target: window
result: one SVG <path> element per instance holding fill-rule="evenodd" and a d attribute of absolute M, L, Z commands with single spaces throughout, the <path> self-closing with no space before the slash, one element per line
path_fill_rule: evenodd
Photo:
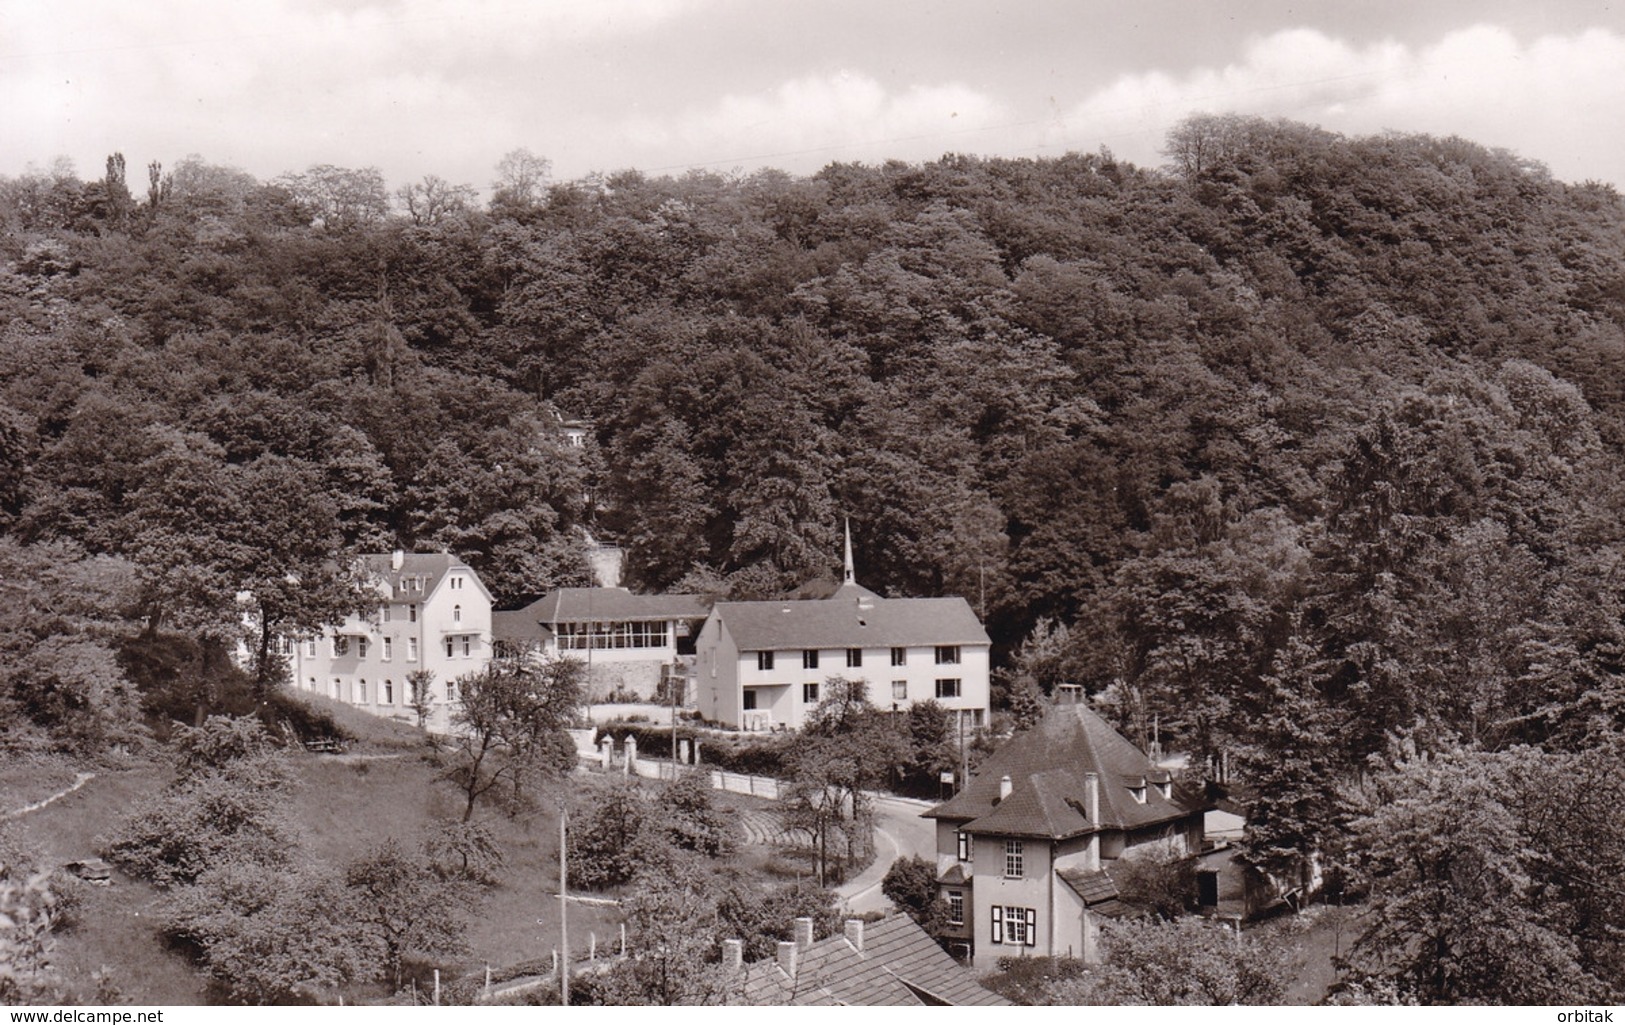
<path fill-rule="evenodd" d="M 449 588 L 455 590 L 460 590 L 463 586 L 463 579 L 459 576 L 452 576 L 449 581 Z"/>
<path fill-rule="evenodd" d="M 387 704 L 394 704 L 394 691 L 392 679 L 386 679 L 383 684 L 383 702 Z"/>
<path fill-rule="evenodd" d="M 1023 875 L 1024 861 L 1024 842 L 1016 839 L 1006 839 L 1005 844 L 1005 868 L 1004 875 L 1008 878 L 1019 878 Z"/>
<path fill-rule="evenodd" d="M 956 645 L 935 647 L 935 662 L 939 665 L 956 665 L 960 663 L 960 648 Z"/>
<path fill-rule="evenodd" d="M 412 637 L 408 639 L 408 649 L 407 660 L 413 662 L 418 661 L 418 638 Z"/>
<path fill-rule="evenodd" d="M 308 678 L 308 683 L 306 689 L 314 692 L 317 688 L 317 683 L 316 678 L 313 676 Z"/>
<path fill-rule="evenodd" d="M 906 657 L 907 651 L 905 647 L 891 647 L 891 666 L 902 666 L 906 665 Z"/>
<path fill-rule="evenodd" d="M 559 624 L 557 644 L 561 650 L 662 648 L 667 646 L 668 624 L 664 622 L 615 621 L 611 622 L 580 622 Z"/>
<path fill-rule="evenodd" d="M 1146 781 L 1142 778 L 1134 782 L 1130 783 L 1128 787 L 1130 794 L 1137 803 L 1142 804 L 1146 804 L 1147 793 Z"/>
<path fill-rule="evenodd" d="M 473 635 L 463 635 L 462 640 L 462 653 L 464 657 L 470 657 L 471 653 L 471 644 Z"/>
<path fill-rule="evenodd" d="M 417 607 L 415 603 L 408 606 L 409 612 L 409 622 L 417 622 Z"/>
<path fill-rule="evenodd" d="M 815 649 L 807 649 L 803 651 L 803 669 L 819 669 L 819 651 Z"/>
<path fill-rule="evenodd" d="M 957 849 L 957 861 L 968 863 L 972 861 L 973 845 L 972 835 L 962 831 L 956 831 Z"/>
<path fill-rule="evenodd" d="M 846 654 L 846 664 L 848 668 L 856 668 L 863 666 L 863 652 L 861 648 L 848 648 Z"/>
<path fill-rule="evenodd" d="M 895 700 L 905 700 L 907 697 L 907 680 L 895 680 L 891 682 L 892 698 Z"/>
<path fill-rule="evenodd" d="M 956 678 L 936 679 L 935 684 L 935 695 L 937 699 L 956 698 L 961 697 L 961 680 Z"/>
<path fill-rule="evenodd" d="M 962 926 L 964 922 L 964 892 L 955 890 L 950 890 L 947 895 L 948 909 L 948 921 L 951 926 Z"/>
<path fill-rule="evenodd" d="M 446 658 L 452 658 L 454 654 L 455 637 L 451 636 L 447 636 L 444 642 Z"/>
<path fill-rule="evenodd" d="M 367 681 L 363 678 L 358 680 L 357 685 L 357 699 L 358 703 L 363 703 L 367 702 Z"/>
<path fill-rule="evenodd" d="M 1172 784 L 1171 780 L 1159 782 L 1155 784 L 1157 790 L 1164 799 L 1171 799 Z"/>
<path fill-rule="evenodd" d="M 332 640 L 332 656 L 336 658 L 348 656 L 349 646 L 349 638 L 342 635 L 335 635 Z"/>
<path fill-rule="evenodd" d="M 462 610 L 460 604 L 453 606 L 453 623 L 460 623 L 462 619 Z"/>
<path fill-rule="evenodd" d="M 992 942 L 998 944 L 1008 944 L 1026 946 L 1036 946 L 1036 909 L 1021 907 L 996 905 L 991 908 Z"/>
<path fill-rule="evenodd" d="M 387 623 L 391 621 L 391 607 L 387 604 L 382 607 L 382 622 Z"/>
<path fill-rule="evenodd" d="M 359 658 L 364 659 L 368 656 L 369 641 L 366 637 L 357 638 L 357 653 Z"/>
<path fill-rule="evenodd" d="M 386 637 L 382 639 L 381 660 L 388 661 L 392 659 L 392 638 Z"/>
<path fill-rule="evenodd" d="M 458 700 L 457 691 L 457 684 L 456 680 L 448 680 L 446 684 L 446 694 L 448 703 L 456 702 Z"/>
<path fill-rule="evenodd" d="M 753 688 L 746 688 L 743 692 L 743 709 L 749 711 L 757 709 L 757 691 Z"/>
<path fill-rule="evenodd" d="M 803 703 L 816 703 L 819 698 L 819 684 L 815 683 L 802 684 Z"/>
<path fill-rule="evenodd" d="M 758 671 L 771 671 L 774 667 L 774 652 L 770 651 L 759 651 L 757 654 L 757 665 Z"/>
<path fill-rule="evenodd" d="M 342 681 L 338 678 L 334 678 L 333 683 L 333 696 L 335 700 L 342 700 Z"/>
<path fill-rule="evenodd" d="M 307 640 L 305 645 L 306 649 L 306 657 L 311 658 L 315 658 L 317 653 L 317 641 L 313 638 Z"/>

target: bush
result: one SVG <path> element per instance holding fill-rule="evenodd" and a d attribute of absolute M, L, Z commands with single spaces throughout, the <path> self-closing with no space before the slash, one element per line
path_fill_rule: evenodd
<path fill-rule="evenodd" d="M 172 744 L 178 776 L 164 792 L 139 807 L 101 846 L 106 857 L 162 886 L 193 883 L 209 869 L 232 862 L 248 862 L 270 867 L 287 865 L 297 837 L 282 807 L 281 796 L 294 782 L 285 754 L 271 746 L 261 724 L 253 718 L 232 719 L 218 716 L 209 718 L 201 728 L 178 727 Z"/>
<path fill-rule="evenodd" d="M 423 847 L 432 869 L 441 879 L 463 879 L 485 885 L 494 885 L 498 880 L 498 873 L 505 860 L 502 849 L 489 827 L 479 822 L 455 822 L 444 825 L 425 840 Z"/>

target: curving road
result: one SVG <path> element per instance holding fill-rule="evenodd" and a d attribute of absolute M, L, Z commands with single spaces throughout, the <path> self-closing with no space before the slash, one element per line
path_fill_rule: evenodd
<path fill-rule="evenodd" d="M 876 817 L 876 856 L 872 864 L 855 878 L 834 889 L 850 913 L 861 914 L 869 911 L 890 909 L 891 903 L 881 892 L 881 883 L 894 860 L 917 855 L 931 861 L 935 856 L 935 833 L 933 820 L 919 818 L 922 812 L 933 806 L 933 802 L 888 796 L 878 796 L 875 803 Z"/>

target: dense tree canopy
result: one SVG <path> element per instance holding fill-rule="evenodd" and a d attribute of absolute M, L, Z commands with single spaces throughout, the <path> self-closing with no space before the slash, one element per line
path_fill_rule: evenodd
<path fill-rule="evenodd" d="M 238 630 L 242 592 L 259 598 L 261 619 L 304 630 L 338 613 L 350 555 L 395 546 L 449 549 L 475 565 L 503 603 L 585 578 L 583 527 L 627 546 L 629 583 L 652 589 L 698 579 L 733 597 L 767 597 L 836 566 L 840 517 L 850 515 L 864 583 L 892 595 L 963 593 L 984 611 L 1000 658 L 1022 651 L 1010 693 L 1081 682 L 1133 737 L 1261 768 L 1288 747 L 1314 757 L 1276 765 L 1279 799 L 1252 848 L 1272 864 L 1326 827 L 1330 777 L 1351 774 L 1398 736 L 1428 751 L 1527 743 L 1569 749 L 1621 728 L 1621 446 L 1625 444 L 1625 207 L 1609 186 L 1560 182 L 1529 160 L 1450 137 L 1343 137 L 1300 124 L 1199 116 L 1170 136 L 1166 168 L 1138 168 L 1102 154 L 830 166 L 812 177 L 618 174 L 555 183 L 542 156 L 516 151 L 495 171 L 495 198 L 481 210 L 464 186 L 430 176 L 391 195 L 376 171 L 318 166 L 268 182 L 188 156 L 133 195 L 120 160 L 90 182 L 60 164 L 0 184 L 0 528 L 16 546 L 72 545 L 76 561 L 126 567 L 129 621 L 213 636 Z M 560 416 L 590 420 L 588 445 L 566 445 Z"/>

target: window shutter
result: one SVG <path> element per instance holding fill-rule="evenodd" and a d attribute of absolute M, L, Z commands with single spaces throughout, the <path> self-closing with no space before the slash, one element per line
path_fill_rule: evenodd
<path fill-rule="evenodd" d="M 995 905 L 991 909 L 992 934 L 991 943 L 1000 944 L 1004 943 L 1003 907 Z"/>
<path fill-rule="evenodd" d="M 1030 947 L 1036 945 L 1036 909 L 1025 909 L 1025 945 Z"/>

